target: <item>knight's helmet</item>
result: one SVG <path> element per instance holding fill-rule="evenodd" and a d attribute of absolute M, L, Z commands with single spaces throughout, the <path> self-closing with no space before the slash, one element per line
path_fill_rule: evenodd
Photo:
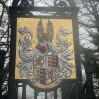
<path fill-rule="evenodd" d="M 52 22 L 49 20 L 48 19 L 47 27 L 44 29 L 41 18 L 39 22 L 38 21 L 37 32 L 37 37 L 39 42 L 40 42 L 44 41 L 42 40 L 49 41 L 51 42 L 53 38 L 53 34 L 54 34 Z M 44 32 L 44 30 L 45 30 L 45 31 Z"/>

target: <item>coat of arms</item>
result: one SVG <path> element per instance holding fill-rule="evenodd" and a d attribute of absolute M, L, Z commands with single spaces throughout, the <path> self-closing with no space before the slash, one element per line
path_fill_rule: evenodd
<path fill-rule="evenodd" d="M 32 52 L 32 48 L 30 48 L 33 44 L 35 41 L 31 38 L 33 38 L 33 33 L 28 27 L 28 26 L 23 27 L 18 30 L 18 32 L 25 38 L 20 38 L 18 43 L 19 49 L 19 53 L 18 51 L 19 57 L 20 57 L 22 61 L 17 64 L 17 67 L 20 68 L 20 76 L 23 77 L 27 78 L 28 80 L 34 84 L 38 82 L 39 83 L 43 85 L 48 85 L 53 83 L 54 81 L 57 85 L 58 84 L 64 79 L 68 78 L 72 73 L 72 68 L 75 66 L 71 63 L 67 61 L 72 60 L 73 60 L 73 57 L 70 56 L 73 54 L 73 50 L 68 50 L 68 48 L 73 44 L 67 40 L 62 39 L 61 36 L 67 37 L 66 36 L 70 34 L 71 34 L 71 32 L 63 27 L 60 27 L 59 30 L 56 35 L 54 35 L 54 28 L 53 24 L 50 19 L 47 21 L 47 25 L 46 28 L 44 28 L 42 20 L 40 19 L 38 22 L 37 28 L 37 32 L 38 44 L 36 47 L 36 50 Z M 57 40 L 57 42 L 55 42 L 57 46 L 57 49 L 54 45 L 52 41 L 53 40 L 53 36 L 55 36 L 56 36 Z M 29 53 L 30 52 L 32 53 Z"/>

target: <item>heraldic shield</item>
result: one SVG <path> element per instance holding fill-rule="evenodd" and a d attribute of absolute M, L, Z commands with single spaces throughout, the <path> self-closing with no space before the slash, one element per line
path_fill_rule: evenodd
<path fill-rule="evenodd" d="M 52 55 L 48 56 L 38 56 L 34 57 L 34 75 L 37 81 L 42 84 L 45 85 L 53 83 L 57 78 L 58 74 L 58 56 Z"/>
<path fill-rule="evenodd" d="M 75 60 L 74 46 L 72 28 L 72 20 L 58 19 L 51 19 L 25 18 L 18 18 L 17 25 L 17 29 L 16 50 L 16 66 L 15 79 L 23 79 L 27 80 L 31 83 L 38 88 L 47 89 L 55 87 L 59 85 L 60 85 L 64 78 L 65 79 L 76 79 L 76 75 Z M 23 21 L 24 23 L 24 24 L 22 23 Z"/>

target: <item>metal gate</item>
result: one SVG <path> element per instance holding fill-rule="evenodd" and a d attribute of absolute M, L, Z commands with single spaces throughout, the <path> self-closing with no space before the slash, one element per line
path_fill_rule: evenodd
<path fill-rule="evenodd" d="M 48 97 L 48 92 L 53 92 L 53 99 L 58 99 L 57 95 L 58 89 L 59 87 L 61 90 L 61 99 L 88 99 L 88 97 L 82 97 L 87 94 L 85 92 L 83 96 L 82 95 L 82 80 L 80 62 L 79 44 L 78 25 L 77 17 L 78 9 L 75 4 L 76 3 L 72 0 L 68 0 L 62 1 L 54 0 L 54 6 L 52 7 L 35 7 L 34 4 L 34 0 L 30 0 L 30 4 L 27 0 L 21 0 L 20 4 L 20 0 L 14 0 L 12 5 L 13 6 L 9 8 L 10 12 L 11 22 L 11 36 L 10 57 L 9 75 L 8 88 L 8 94 L 7 99 L 18 99 L 18 88 L 21 87 L 22 89 L 22 99 L 26 99 L 26 86 L 29 85 L 34 90 L 33 95 L 34 93 L 34 99 L 38 99 L 38 95 L 40 92 L 44 92 L 44 95 L 45 99 L 49 98 Z M 46 14 L 42 14 L 38 15 L 36 14 L 37 12 L 42 13 L 42 12 L 46 12 Z M 33 47 L 33 52 L 31 52 Z M 56 35 L 55 31 L 57 31 Z M 93 91 L 92 94 L 94 96 Z M 32 46 L 32 48 L 29 47 Z M 93 96 L 92 99 L 94 99 Z"/>

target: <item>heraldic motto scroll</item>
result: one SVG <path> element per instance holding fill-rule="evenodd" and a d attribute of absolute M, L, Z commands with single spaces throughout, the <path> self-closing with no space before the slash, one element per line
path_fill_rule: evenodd
<path fill-rule="evenodd" d="M 76 72 L 75 55 L 73 34 L 72 21 L 71 19 L 44 19 L 36 18 L 17 18 L 17 22 L 16 41 L 16 57 L 15 62 L 16 60 L 15 67 L 15 79 L 26 79 L 30 81 L 33 85 L 39 88 L 47 89 L 52 88 L 59 85 L 62 81 L 64 79 L 76 79 Z"/>

